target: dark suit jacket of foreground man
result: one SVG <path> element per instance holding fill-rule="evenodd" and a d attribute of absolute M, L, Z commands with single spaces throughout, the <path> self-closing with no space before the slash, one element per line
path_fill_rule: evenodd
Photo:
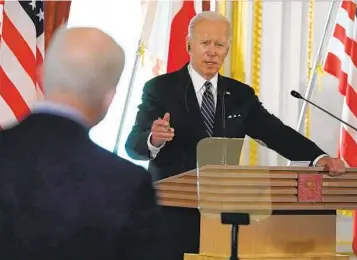
<path fill-rule="evenodd" d="M 57 115 L 39 113 L 31 115 L 22 123 L 14 128 L 0 133 L 0 259 L 9 260 L 70 260 L 119 260 L 137 260 L 141 259 L 160 260 L 167 260 L 162 251 L 161 217 L 149 174 L 143 169 L 100 148 L 89 139 L 87 129 L 79 123 Z"/>
<path fill-rule="evenodd" d="M 175 130 L 175 135 L 172 141 L 166 143 L 155 158 L 149 162 L 149 171 L 156 181 L 196 168 L 196 147 L 198 142 L 207 136 L 196 95 L 187 66 L 176 72 L 162 75 L 148 81 L 143 90 L 142 103 L 139 108 L 135 123 L 127 140 L 126 147 L 128 153 L 133 159 L 150 160 L 150 154 L 147 143 L 153 121 L 159 117 L 163 117 L 166 112 L 170 113 L 170 124 Z M 262 141 L 270 148 L 289 159 L 297 161 L 313 161 L 321 155 L 326 153 L 315 144 L 291 128 L 285 125 L 276 117 L 268 112 L 262 105 L 252 88 L 238 81 L 219 75 L 218 80 L 217 93 L 218 93 L 213 137 L 242 138 L 246 135 Z M 181 252 L 198 252 L 199 244 L 199 215 L 197 210 L 173 208 L 166 207 L 164 212 L 172 234 L 177 236 L 172 244 L 176 247 L 181 245 Z M 222 95 L 224 95 L 225 111 L 225 128 L 222 120 Z M 240 116 L 229 119 L 229 115 L 239 114 Z"/>

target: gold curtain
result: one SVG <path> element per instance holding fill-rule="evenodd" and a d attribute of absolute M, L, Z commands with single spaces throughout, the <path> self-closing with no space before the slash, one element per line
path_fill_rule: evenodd
<path fill-rule="evenodd" d="M 220 70 L 220 74 L 227 76 L 245 83 L 247 81 L 245 68 L 246 38 L 247 19 L 246 21 L 247 3 L 245 0 L 230 1 L 220 0 L 217 3 L 218 12 L 226 16 L 229 12 L 231 13 L 232 35 L 230 63 L 222 66 Z M 254 0 L 253 5 L 253 20 L 252 43 L 251 74 L 251 85 L 258 97 L 260 93 L 260 75 L 262 26 L 262 18 L 263 4 L 261 0 Z M 249 152 L 248 165 L 258 165 L 258 160 L 259 146 L 255 141 L 251 140 L 249 144 Z M 243 154 L 241 160 L 244 161 Z"/>
<path fill-rule="evenodd" d="M 227 7 L 226 0 L 218 0 L 217 5 L 217 9 L 219 13 L 225 16 L 226 16 L 226 11 Z M 225 72 L 225 66 L 224 63 L 220 69 L 219 73 L 222 75 L 226 75 Z"/>
<path fill-rule="evenodd" d="M 231 77 L 242 82 L 246 82 L 245 73 L 245 45 L 246 39 L 245 35 L 246 25 L 246 1 L 238 0 L 240 1 L 231 1 L 232 7 L 232 22 L 231 20 L 232 26 L 232 33 L 231 54 Z"/>
<path fill-rule="evenodd" d="M 253 29 L 252 48 L 251 71 L 251 86 L 254 90 L 256 95 L 259 96 L 260 94 L 260 76 L 261 54 L 262 28 L 262 22 L 263 4 L 262 0 L 253 0 Z M 249 165 L 258 165 L 258 158 L 259 148 L 257 143 L 252 139 L 249 146 L 250 150 Z"/>
<path fill-rule="evenodd" d="M 229 76 L 233 78 L 242 82 L 246 82 L 245 73 L 245 60 L 246 30 L 246 1 L 242 0 L 233 1 L 219 0 L 217 3 L 217 9 L 219 13 L 225 16 L 229 13 L 231 14 L 232 34 L 231 47 L 230 60 L 230 64 L 226 67 L 223 65 L 220 70 L 221 75 Z"/>

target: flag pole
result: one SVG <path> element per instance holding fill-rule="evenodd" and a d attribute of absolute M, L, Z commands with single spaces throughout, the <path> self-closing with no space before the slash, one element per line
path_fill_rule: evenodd
<path fill-rule="evenodd" d="M 317 52 L 317 54 L 313 63 L 312 69 L 312 73 L 308 83 L 304 97 L 306 99 L 311 99 L 314 90 L 316 78 L 317 76 L 317 70 L 318 66 L 322 64 L 324 62 L 327 52 L 323 53 L 323 49 L 325 42 L 326 44 L 326 39 L 328 36 L 328 30 L 330 27 L 333 11 L 337 2 L 338 3 L 341 1 L 331 0 L 328 15 L 325 24 L 324 29 L 319 45 Z M 307 102 L 303 100 L 302 108 L 301 108 L 296 128 L 295 130 L 299 132 L 301 132 L 303 125 L 303 123 L 307 108 Z M 293 161 L 289 161 L 288 165 L 291 166 L 292 162 Z"/>
<path fill-rule="evenodd" d="M 115 143 L 113 151 L 114 154 L 118 154 L 118 151 L 120 142 L 120 138 L 122 134 L 124 126 L 125 121 L 127 116 L 128 106 L 129 108 L 129 102 L 131 98 L 133 90 L 134 80 L 137 72 L 138 66 L 138 64 L 140 60 L 142 49 L 141 38 L 138 43 L 138 48 L 137 50 L 133 68 L 130 78 L 129 83 L 128 90 L 124 104 L 124 106 L 121 119 L 120 120 L 119 126 L 115 140 Z"/>
<path fill-rule="evenodd" d="M 113 151 L 114 154 L 118 154 L 118 151 L 120 142 L 120 138 L 122 134 L 124 126 L 125 121 L 127 116 L 128 105 L 132 95 L 133 90 L 133 86 L 135 78 L 138 68 L 138 64 L 141 58 L 144 54 L 145 43 L 148 43 L 150 38 L 154 22 L 158 4 L 158 0 L 154 1 L 150 1 L 147 8 L 145 20 L 144 21 L 140 39 L 138 42 L 138 46 L 135 59 L 134 65 L 131 76 L 129 81 L 129 85 L 128 90 L 125 101 L 121 120 L 120 121 L 118 131 L 116 136 L 115 143 Z"/>

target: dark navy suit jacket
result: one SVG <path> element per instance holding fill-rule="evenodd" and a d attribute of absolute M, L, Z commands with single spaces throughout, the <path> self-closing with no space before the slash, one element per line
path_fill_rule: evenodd
<path fill-rule="evenodd" d="M 15 260 L 35 259 L 40 260 L 93 259 L 154 260 L 167 259 L 163 251 L 163 238 L 164 234 L 160 210 L 156 203 L 156 197 L 150 176 L 146 170 L 112 154 L 93 143 L 88 136 L 88 129 L 72 119 L 50 113 L 38 113 L 31 115 L 18 125 L 11 129 L 0 132 L 0 259 Z"/>

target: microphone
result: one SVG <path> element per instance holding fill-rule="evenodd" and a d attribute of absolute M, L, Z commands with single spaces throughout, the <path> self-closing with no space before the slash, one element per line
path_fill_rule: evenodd
<path fill-rule="evenodd" d="M 303 99 L 304 101 L 304 99 L 301 94 L 294 90 L 293 89 L 290 93 L 292 96 L 298 99 Z"/>
<path fill-rule="evenodd" d="M 348 126 L 354 130 L 357 131 L 357 128 L 351 125 L 340 118 L 339 118 L 323 108 L 309 100 L 303 97 L 299 92 L 292 90 L 290 93 L 294 98 L 301 99 L 314 106 L 319 109 L 325 113 L 329 115 L 340 122 Z"/>

